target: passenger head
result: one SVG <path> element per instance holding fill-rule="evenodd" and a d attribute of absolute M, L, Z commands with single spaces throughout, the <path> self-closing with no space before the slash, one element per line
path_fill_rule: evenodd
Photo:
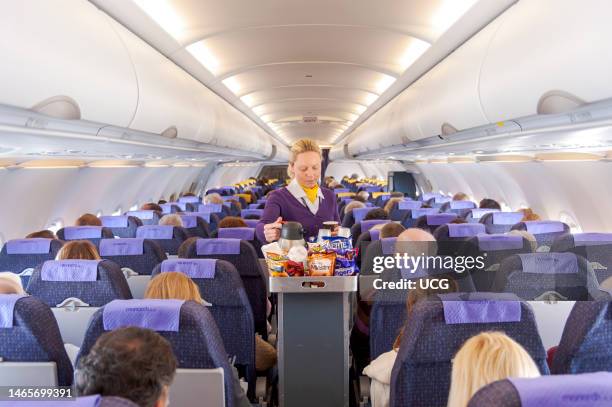
<path fill-rule="evenodd" d="M 142 205 L 140 209 L 143 210 L 151 210 L 161 212 L 159 213 L 163 212 L 163 211 L 162 207 L 158 204 L 152 203 L 153 202 L 149 203 L 146 203 Z M 161 200 L 160 203 L 161 205 Z"/>
<path fill-rule="evenodd" d="M 303 187 L 311 188 L 315 186 L 321 175 L 321 164 L 322 158 L 321 151 L 318 145 L 315 141 L 308 139 L 300 139 L 293 144 L 291 148 L 291 155 L 289 160 L 288 173 L 291 178 L 296 179 L 299 184 Z"/>
<path fill-rule="evenodd" d="M 382 226 L 380 230 L 380 235 L 379 235 L 381 239 L 385 238 L 396 237 L 400 235 L 405 229 L 401 224 L 393 222 L 389 222 L 391 223 L 381 224 Z"/>
<path fill-rule="evenodd" d="M 454 224 L 462 224 L 469 223 L 466 220 L 460 217 L 458 217 L 449 222 L 449 223 Z"/>
<path fill-rule="evenodd" d="M 193 197 L 197 196 L 195 194 L 191 192 L 186 192 L 188 193 L 185 193 L 181 196 L 184 197 Z"/>
<path fill-rule="evenodd" d="M 383 220 L 388 219 L 388 214 L 384 209 L 380 208 L 375 208 L 371 210 L 365 215 L 364 220 Z"/>
<path fill-rule="evenodd" d="M 494 209 L 501 210 L 501 208 L 500 204 L 496 201 L 492 199 L 488 198 L 485 198 L 481 200 L 479 204 L 479 208 L 486 209 Z"/>
<path fill-rule="evenodd" d="M 191 245 L 194 244 L 199 237 L 195 236 L 187 239 L 179 246 L 177 253 L 178 258 L 188 258 L 189 254 L 189 250 L 188 250 Z"/>
<path fill-rule="evenodd" d="M 523 208 L 518 210 L 523 213 L 523 217 L 521 220 L 522 222 L 527 221 L 537 221 L 541 220 L 540 216 L 533 212 L 534 211 L 530 208 Z"/>
<path fill-rule="evenodd" d="M 530 246 L 531 252 L 536 252 L 538 245 L 537 241 L 534 235 L 528 232 L 529 231 L 519 230 L 512 230 L 507 234 L 511 235 L 515 235 L 520 236 L 524 238 L 529 242 Z"/>
<path fill-rule="evenodd" d="M 226 202 L 227 203 L 231 205 L 232 203 L 237 205 L 238 209 L 240 210 L 242 209 L 242 205 L 239 201 L 234 199 L 231 199 Z"/>
<path fill-rule="evenodd" d="M 431 255 L 435 255 L 437 251 L 437 247 L 436 240 L 433 235 L 423 229 L 415 228 L 408 228 L 398 235 L 395 248 L 395 251 L 402 254 L 405 253 L 411 256 Z"/>
<path fill-rule="evenodd" d="M 224 218 L 218 223 L 218 228 L 231 228 L 244 227 L 248 227 L 247 223 L 242 219 L 243 218 L 233 216 L 229 216 Z"/>
<path fill-rule="evenodd" d="M 178 227 L 183 227 L 183 223 L 182 219 L 179 215 L 175 214 L 167 214 L 162 217 L 159 221 L 159 225 L 168 225 Z"/>
<path fill-rule="evenodd" d="M 344 211 L 345 215 L 351 212 L 353 209 L 358 208 L 363 208 L 366 206 L 363 202 L 353 200 L 355 201 L 352 201 L 348 202 L 344 208 Z"/>
<path fill-rule="evenodd" d="M 220 194 L 216 193 L 209 193 L 211 194 L 207 194 L 204 198 L 204 203 L 217 204 L 223 204 L 223 200 Z"/>
<path fill-rule="evenodd" d="M 52 231 L 48 230 L 40 230 L 42 231 L 33 232 L 29 234 L 25 237 L 26 239 L 37 238 L 56 239 L 56 236 Z"/>
<path fill-rule="evenodd" d="M 161 198 L 158 202 L 159 205 L 166 204 L 167 202 L 166 200 L 162 199 Z"/>
<path fill-rule="evenodd" d="M 403 192 L 395 191 L 393 192 L 391 192 L 390 195 L 391 198 L 404 198 L 404 194 Z"/>
<path fill-rule="evenodd" d="M 466 341 L 454 357 L 452 364 L 451 384 L 448 401 L 448 407 L 466 407 L 470 399 L 479 389 L 492 382 L 509 378 L 530 378 L 539 377 L 540 373 L 535 363 L 527 352 L 522 346 L 502 332 L 482 332 Z"/>
<path fill-rule="evenodd" d="M 98 339 L 87 355 L 80 358 L 75 374 L 75 387 L 77 395 L 82 396 L 98 394 L 104 396 L 110 396 L 121 397 L 132 401 L 141 407 L 163 407 L 167 405 L 169 388 L 173 380 L 177 366 L 177 362 L 170 343 L 159 334 L 151 330 L 135 327 L 124 327 L 102 334 Z"/>
<path fill-rule="evenodd" d="M 458 201 L 469 200 L 469 199 L 468 195 L 462 192 L 458 192 L 454 194 L 452 198 L 453 201 Z"/>
<path fill-rule="evenodd" d="M 176 272 L 164 272 L 157 275 L 149 281 L 144 296 L 147 299 L 174 299 L 192 301 L 202 304 L 203 300 L 198 287 L 191 278 L 182 273 Z"/>
<path fill-rule="evenodd" d="M 56 255 L 56 260 L 101 260 L 98 251 L 94 244 L 87 240 L 73 240 L 75 241 L 70 241 L 63 245 Z"/>
<path fill-rule="evenodd" d="M 0 272 L 0 294 L 25 294 L 21 281 L 21 278 L 16 274 L 12 272 Z"/>
<path fill-rule="evenodd" d="M 354 174 L 351 174 L 350 178 L 355 180 L 359 179 L 359 175 L 356 173 L 352 173 Z"/>
<path fill-rule="evenodd" d="M 89 213 L 87 213 L 79 217 L 75 222 L 75 226 L 102 226 L 102 223 L 100 219 L 94 215 Z"/>
<path fill-rule="evenodd" d="M 389 215 L 394 204 L 398 204 L 404 199 L 402 198 L 391 198 L 385 203 L 384 208 L 384 209 Z"/>
<path fill-rule="evenodd" d="M 366 191 L 362 190 L 357 193 L 354 199 L 361 202 L 367 202 L 369 198 L 369 193 Z"/>

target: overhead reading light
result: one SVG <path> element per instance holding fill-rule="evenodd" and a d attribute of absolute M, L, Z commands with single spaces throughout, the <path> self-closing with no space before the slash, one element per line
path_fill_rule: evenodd
<path fill-rule="evenodd" d="M 204 41 L 200 41 L 190 45 L 185 48 L 201 64 L 209 71 L 214 75 L 216 75 L 220 66 L 220 64 L 217 59 L 205 45 Z"/>
<path fill-rule="evenodd" d="M 176 39 L 177 39 L 184 29 L 184 24 L 181 18 L 176 13 L 174 9 L 167 0 L 133 0 L 135 4 L 141 8 L 152 19 L 167 32 Z"/>

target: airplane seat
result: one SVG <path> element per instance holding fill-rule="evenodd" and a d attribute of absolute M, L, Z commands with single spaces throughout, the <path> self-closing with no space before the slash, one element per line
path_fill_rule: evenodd
<path fill-rule="evenodd" d="M 162 209 L 162 215 L 178 213 L 183 211 L 179 205 L 175 202 L 170 202 L 172 203 L 159 204 Z M 186 203 L 184 206 L 186 207 Z"/>
<path fill-rule="evenodd" d="M 243 219 L 243 220 L 247 225 L 248 228 L 255 228 L 258 223 L 259 223 L 259 219 Z"/>
<path fill-rule="evenodd" d="M 112 232 L 115 237 L 124 238 L 134 238 L 136 234 L 136 230 L 138 227 L 143 225 L 143 222 L 138 218 L 134 216 L 128 216 L 124 215 L 122 216 L 101 216 L 100 218 L 103 227 L 110 228 Z"/>
<path fill-rule="evenodd" d="M 342 222 L 342 227 L 352 228 L 353 225 L 361 222 L 368 213 L 375 208 L 371 207 L 366 207 L 362 208 L 355 208 L 348 214 L 346 214 Z"/>
<path fill-rule="evenodd" d="M 266 281 L 254 248 L 249 242 L 238 239 L 226 238 L 225 239 L 218 238 L 214 239 L 199 239 L 188 243 L 187 250 L 187 258 L 212 258 L 220 260 L 225 260 L 233 264 L 237 269 L 250 302 L 253 314 L 255 325 L 255 331 L 261 335 L 264 340 L 267 339 L 267 304 Z"/>
<path fill-rule="evenodd" d="M 441 213 L 442 212 L 441 210 L 444 205 L 449 203 L 453 200 L 452 199 L 451 197 L 443 196 L 435 196 L 434 198 L 429 200 L 428 204 L 433 208 L 439 209 Z"/>
<path fill-rule="evenodd" d="M 411 212 L 411 210 L 421 208 L 422 203 L 418 201 L 406 200 L 400 202 L 394 203 L 391 208 L 389 215 L 389 218 L 394 221 L 399 221 L 403 223 L 405 219 Z"/>
<path fill-rule="evenodd" d="M 383 208 L 386 203 L 390 198 L 390 193 L 381 193 L 381 195 L 379 195 L 375 198 L 374 199 L 374 205 L 378 207 Z"/>
<path fill-rule="evenodd" d="M 447 255 L 456 256 L 461 254 L 467 250 L 467 243 L 469 239 L 480 234 L 486 234 L 484 225 L 473 223 L 465 223 L 463 224 L 445 224 L 440 226 L 435 229 L 433 235 L 438 244 L 438 255 Z"/>
<path fill-rule="evenodd" d="M 572 253 L 527 253 L 513 255 L 503 260 L 497 273 L 493 284 L 492 291 L 514 293 L 525 300 L 560 299 L 574 301 L 588 301 L 610 297 L 600 290 L 594 273 L 591 267 L 585 259 Z"/>
<path fill-rule="evenodd" d="M 194 196 L 183 196 L 178 199 L 179 204 L 180 203 L 185 204 L 185 209 L 182 210 L 185 211 L 190 211 L 189 207 L 191 203 L 191 205 L 195 205 L 199 204 L 203 201 L 200 197 Z"/>
<path fill-rule="evenodd" d="M 344 209 L 349 202 L 353 201 L 353 198 L 349 197 L 341 197 L 343 198 L 339 198 L 337 203 L 339 215 L 342 221 L 345 215 Z"/>
<path fill-rule="evenodd" d="M 590 263 L 597 277 L 598 283 L 601 283 L 612 276 L 612 233 L 575 233 L 573 234 L 567 233 L 561 235 L 554 240 L 551 248 L 551 252 L 570 252 L 583 257 Z"/>
<path fill-rule="evenodd" d="M 28 269 L 33 269 L 48 260 L 54 259 L 64 243 L 63 241 L 55 239 L 33 238 L 35 239 L 15 239 L 7 241 L 0 252 L 0 270 L 5 271 L 9 271 L 20 275 L 23 287 L 26 287 L 30 278 L 30 274 Z"/>
<path fill-rule="evenodd" d="M 433 234 L 434 230 L 438 227 L 442 225 L 446 224 L 457 218 L 457 215 L 453 213 L 439 213 L 430 215 L 429 214 L 421 216 L 415 220 L 414 227 L 421 229 Z"/>
<path fill-rule="evenodd" d="M 247 241 L 252 245 L 256 252 L 259 258 L 264 258 L 261 249 L 262 244 L 256 237 L 254 227 L 238 227 L 234 228 L 219 228 L 217 231 L 217 238 L 227 238 L 238 239 L 242 240 Z"/>
<path fill-rule="evenodd" d="M 533 234 L 537 241 L 538 245 L 538 251 L 549 251 L 554 240 L 562 234 L 570 232 L 570 229 L 568 225 L 559 221 L 523 221 L 525 222 L 520 222 L 512 226 L 511 230 L 525 230 L 530 233 Z"/>
<path fill-rule="evenodd" d="M 520 212 L 509 212 L 493 211 L 482 215 L 479 220 L 479 223 L 484 224 L 488 234 L 500 234 L 509 232 L 516 224 L 520 223 L 524 215 Z"/>
<path fill-rule="evenodd" d="M 193 214 L 197 212 L 187 212 L 180 215 L 183 223 L 183 227 L 187 232 L 191 236 L 195 236 L 199 237 L 206 238 L 210 237 L 210 225 L 203 217 Z"/>
<path fill-rule="evenodd" d="M 480 223 L 480 219 L 486 214 L 494 212 L 498 212 L 501 211 L 497 209 L 483 208 L 475 208 L 470 210 L 465 214 L 464 219 L 469 223 Z"/>
<path fill-rule="evenodd" d="M 405 228 L 409 228 L 416 227 L 416 223 L 419 218 L 426 215 L 434 215 L 439 213 L 439 209 L 435 208 L 415 208 L 417 209 L 412 209 L 407 212 L 402 224 Z"/>
<path fill-rule="evenodd" d="M 248 205 L 247 209 L 262 209 L 262 211 L 265 207 L 265 203 L 252 203 Z"/>
<path fill-rule="evenodd" d="M 118 265 L 112 261 L 106 260 L 50 260 L 35 268 L 26 290 L 29 294 L 36 297 L 49 306 L 54 307 L 62 303 L 67 299 L 76 298 L 93 307 L 99 307 L 115 299 L 128 299 L 132 298 L 126 279 Z"/>
<path fill-rule="evenodd" d="M 358 241 L 362 234 L 370 231 L 375 225 L 382 224 L 386 224 L 392 222 L 387 219 L 373 219 L 369 220 L 361 220 L 350 227 L 352 242 L 353 247 L 358 247 Z"/>
<path fill-rule="evenodd" d="M 612 372 L 612 350 L 610 346 L 610 338 L 612 334 L 612 303 L 607 301 L 576 302 L 570 313 L 565 325 L 560 342 L 553 360 L 552 374 L 571 374 L 604 371 Z"/>
<path fill-rule="evenodd" d="M 471 210 L 476 208 L 478 206 L 474 202 L 467 200 L 455 201 L 451 200 L 451 201 L 443 203 L 440 208 L 440 212 L 445 213 L 454 213 L 461 217 L 465 217 Z"/>
<path fill-rule="evenodd" d="M 362 262 L 362 267 L 360 271 L 360 275 L 375 275 L 374 270 L 374 259 L 395 254 L 395 246 L 397 238 L 395 237 L 373 240 L 367 247 L 365 252 L 363 253 Z M 376 231 L 371 231 L 370 234 L 374 233 L 374 236 Z"/>
<path fill-rule="evenodd" d="M 228 216 L 232 216 L 239 217 L 240 215 L 241 208 L 238 204 L 234 202 L 230 202 L 229 204 L 229 208 L 227 208 L 229 212 Z M 264 202 L 260 202 L 260 204 L 263 203 L 265 208 L 265 200 Z"/>
<path fill-rule="evenodd" d="M 170 225 L 146 225 L 138 228 L 137 230 L 136 237 L 138 238 L 155 240 L 166 254 L 173 255 L 177 255 L 179 246 L 189 237 L 187 231 L 183 228 Z"/>
<path fill-rule="evenodd" d="M 536 378 L 513 378 L 496 381 L 485 386 L 476 392 L 468 403 L 467 407 L 486 407 L 490 406 L 507 407 L 526 407 L 530 406 L 549 407 L 561 406 L 567 403 L 578 405 L 605 405 L 598 402 L 612 399 L 612 373 L 605 372 L 574 375 L 561 375 L 543 376 Z"/>
<path fill-rule="evenodd" d="M 263 214 L 264 209 L 242 209 L 240 213 L 240 217 L 245 219 L 248 215 L 251 219 L 253 216 L 257 216 L 257 219 L 260 219 Z"/>
<path fill-rule="evenodd" d="M 101 239 L 113 239 L 114 235 L 111 229 L 103 226 L 68 226 L 58 230 L 57 235 L 58 239 L 66 241 L 77 240 L 87 240 L 98 246 Z"/>
<path fill-rule="evenodd" d="M 140 219 L 143 225 L 157 225 L 162 215 L 159 211 L 149 210 L 137 210 L 133 211 L 128 211 L 124 215 L 138 217 L 136 218 Z"/>
<path fill-rule="evenodd" d="M 368 247 L 372 242 L 380 239 L 380 230 L 374 230 L 370 229 L 370 230 L 359 234 L 354 247 L 358 249 L 356 259 L 356 264 L 358 264 L 361 270 L 365 265 L 362 260 L 365 259 L 364 253 L 366 253 Z"/>
<path fill-rule="evenodd" d="M 484 260 L 484 270 L 473 268 L 470 271 L 475 287 L 477 291 L 492 291 L 493 284 L 495 280 L 496 273 L 498 273 L 502 262 L 507 258 L 516 254 L 531 253 L 531 247 L 529 241 L 523 237 L 504 234 L 480 234 L 469 239 L 466 248 L 466 255 L 473 257 L 482 256 Z"/>
<path fill-rule="evenodd" d="M 340 213 L 341 222 L 341 226 L 343 227 L 347 227 L 349 228 L 353 226 L 355 222 L 353 213 L 352 211 L 348 213 L 344 212 L 345 207 L 346 205 L 342 208 L 343 213 Z M 356 208 L 352 209 L 355 210 Z"/>
<path fill-rule="evenodd" d="M 403 336 L 391 377 L 390 406 L 447 406 L 453 358 L 465 341 L 471 337 L 485 331 L 502 331 L 523 346 L 533 359 L 543 375 L 549 373 L 546 361 L 546 353 L 539 335 L 533 312 L 530 306 L 515 296 L 506 294 L 476 293 L 468 294 L 455 293 L 437 295 L 428 300 L 417 302 L 403 332 Z"/>
<path fill-rule="evenodd" d="M 250 303 L 239 274 L 234 265 L 227 261 L 214 259 L 171 259 L 163 262 L 153 270 L 153 277 L 164 272 L 180 272 L 190 277 L 199 288 L 202 298 L 212 305 L 208 308 L 216 323 L 223 341 L 224 346 L 230 357 L 236 357 L 235 364 L 240 366 L 245 372 L 249 382 L 249 389 L 254 391 L 256 378 L 255 363 L 254 321 Z"/>
<path fill-rule="evenodd" d="M 13 294 L 0 295 L 0 354 L 2 358 L 0 365 L 0 381 L 3 386 L 71 386 L 73 379 L 73 368 L 64 346 L 58 325 L 49 307 L 36 297 Z"/>
<path fill-rule="evenodd" d="M 127 326 L 136 326 L 153 330 L 169 341 L 178 362 L 177 376 L 174 385 L 179 378 L 180 371 L 186 369 L 209 369 L 222 368 L 224 375 L 225 402 L 227 407 L 234 407 L 232 372 L 224 346 L 218 329 L 213 317 L 206 307 L 193 301 L 171 300 L 115 300 L 96 311 L 89 323 L 83 343 L 78 354 L 77 361 L 88 353 L 98 338 L 105 332 Z M 199 389 L 207 385 L 202 381 L 198 381 L 197 387 L 187 389 L 190 398 L 200 394 Z M 202 400 L 195 397 L 198 402 Z"/>

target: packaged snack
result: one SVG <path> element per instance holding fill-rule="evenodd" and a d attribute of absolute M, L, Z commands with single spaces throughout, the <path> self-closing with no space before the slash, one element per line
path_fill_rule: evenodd
<path fill-rule="evenodd" d="M 309 254 L 308 259 L 308 267 L 310 276 L 332 276 L 334 271 L 336 254 L 332 251 L 317 251 Z"/>
<path fill-rule="evenodd" d="M 289 276 L 305 276 L 305 265 L 307 261 L 308 253 L 305 247 L 299 246 L 294 246 L 289 250 L 288 255 L 288 260 L 287 264 L 286 271 Z"/>
<path fill-rule="evenodd" d="M 277 242 L 275 242 L 261 247 L 264 254 L 270 275 L 274 277 L 288 277 L 287 268 L 288 257 L 280 248 Z"/>
<path fill-rule="evenodd" d="M 329 250 L 333 250 L 336 254 L 336 258 L 334 271 L 334 275 L 339 276 L 350 276 L 358 273 L 358 269 L 356 262 L 357 249 L 353 249 L 351 238 L 342 236 L 323 237 L 323 246 Z"/>

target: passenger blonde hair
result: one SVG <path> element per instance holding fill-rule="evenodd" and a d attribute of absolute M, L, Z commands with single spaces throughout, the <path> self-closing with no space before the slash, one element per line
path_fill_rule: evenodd
<path fill-rule="evenodd" d="M 73 259 L 78 260 L 100 260 L 101 258 L 95 245 L 89 241 L 85 240 L 76 240 L 65 243 L 58 252 L 56 256 L 56 260 L 69 260 Z"/>
<path fill-rule="evenodd" d="M 311 139 L 301 139 L 294 142 L 290 150 L 291 154 L 289 160 L 289 164 L 287 171 L 290 178 L 292 178 L 295 176 L 291 170 L 292 165 L 294 164 L 297 159 L 298 155 L 308 152 L 314 152 L 322 157 L 321 149 L 315 141 Z"/>
<path fill-rule="evenodd" d="M 344 208 L 344 211 L 345 215 L 351 212 L 353 209 L 358 208 L 363 208 L 366 206 L 363 202 L 359 201 L 349 201 Z"/>
<path fill-rule="evenodd" d="M 224 201 L 223 200 L 220 194 L 216 193 L 209 193 L 211 194 L 207 194 L 204 198 L 204 203 L 219 204 L 223 204 Z"/>
<path fill-rule="evenodd" d="M 452 198 L 453 201 L 458 201 L 469 200 L 469 199 L 468 195 L 462 192 L 458 192 L 454 194 Z"/>
<path fill-rule="evenodd" d="M 159 221 L 159 225 L 168 225 L 178 227 L 184 227 L 182 219 L 179 215 L 173 214 L 167 214 L 162 217 Z"/>
<path fill-rule="evenodd" d="M 502 332 L 482 332 L 466 341 L 457 353 L 453 361 L 451 384 L 447 407 L 466 407 L 472 396 L 482 387 L 495 381 L 510 378 L 532 378 L 541 376 L 539 370 L 532 358 L 522 346 Z"/>
<path fill-rule="evenodd" d="M 392 208 L 395 203 L 400 204 L 398 203 L 403 201 L 403 198 L 397 197 L 393 197 L 388 200 L 384 206 L 383 210 L 384 209 L 389 215 L 390 213 Z"/>
<path fill-rule="evenodd" d="M 174 299 L 192 301 L 202 304 L 203 300 L 198 287 L 191 278 L 180 272 L 163 272 L 151 279 L 147 286 L 144 296 L 145 299 Z"/>
<path fill-rule="evenodd" d="M 518 211 L 523 213 L 523 218 L 521 219 L 522 223 L 524 221 L 537 221 L 541 220 L 541 217 L 534 212 L 531 208 L 523 208 Z"/>

